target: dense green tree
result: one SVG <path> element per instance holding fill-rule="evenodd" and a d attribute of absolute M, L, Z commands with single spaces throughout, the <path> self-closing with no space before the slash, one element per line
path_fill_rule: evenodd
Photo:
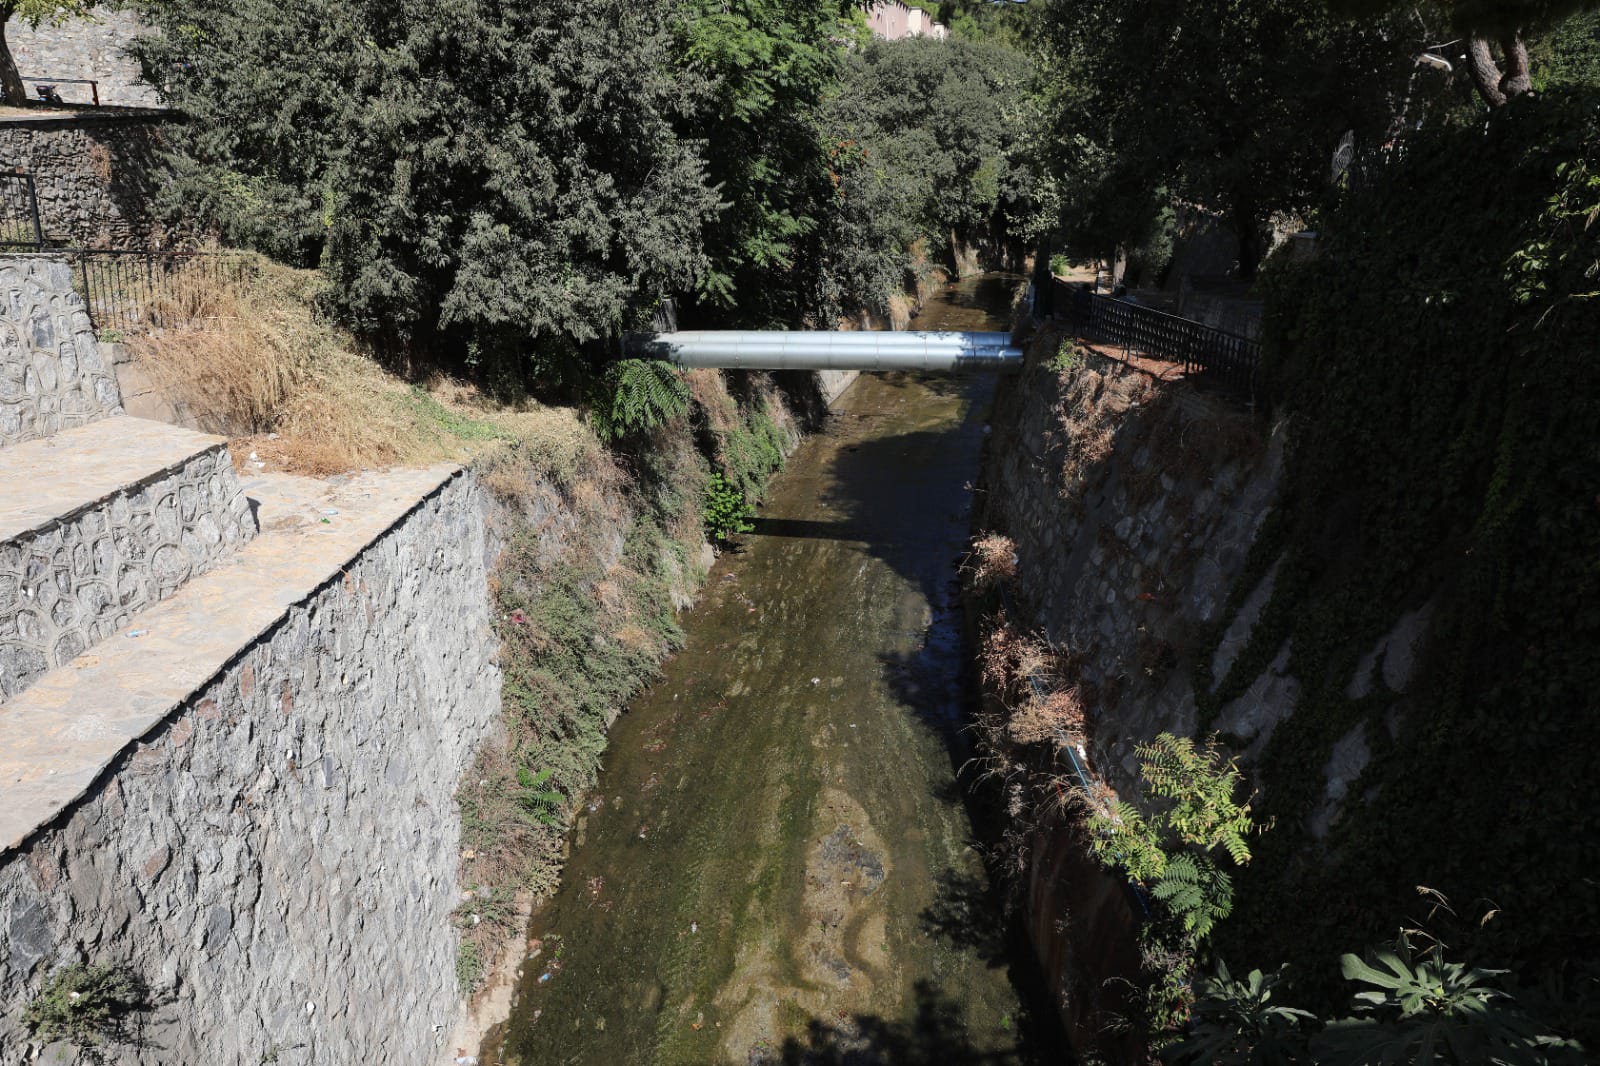
<path fill-rule="evenodd" d="M 169 190 L 173 204 L 233 240 L 298 262 L 322 262 L 346 317 L 362 329 L 406 343 L 444 339 L 471 357 L 530 356 L 547 375 L 567 372 L 572 345 L 599 336 L 662 291 L 689 286 L 706 268 L 700 232 L 716 206 L 698 154 L 674 129 L 696 105 L 695 89 L 676 75 L 675 8 L 664 0 L 554 0 L 536 5 L 483 0 L 314 0 L 286 5 L 257 0 L 148 0 L 143 11 L 158 31 L 138 46 L 148 78 L 190 120 L 176 131 L 177 175 Z"/>
<path fill-rule="evenodd" d="M 1317 5 L 1284 0 L 1049 0 L 1036 27 L 1047 65 L 1055 154 L 1069 207 L 1068 233 L 1091 251 L 1138 242 L 1164 200 L 1170 197 L 1227 218 L 1240 241 L 1240 274 L 1251 277 L 1264 249 L 1266 222 L 1277 213 L 1304 211 L 1320 199 L 1328 183 L 1328 160 L 1347 129 L 1374 137 L 1388 126 L 1411 63 L 1412 31 L 1400 32 L 1383 20 L 1337 18 Z"/>
<path fill-rule="evenodd" d="M 684 75 L 709 86 L 686 131 L 703 145 L 709 176 L 722 197 L 720 208 L 706 235 L 710 268 L 701 276 L 696 293 L 706 312 L 720 321 L 753 325 L 798 324 L 814 309 L 815 287 L 812 281 L 820 213 L 827 210 L 831 196 L 825 146 L 817 131 L 816 112 L 823 95 L 836 84 L 844 54 L 836 39 L 845 34 L 851 0 L 692 0 L 692 12 L 683 29 Z"/>
<path fill-rule="evenodd" d="M 1024 234 L 1032 218 L 1038 181 L 1027 163 L 1034 114 L 1029 103 L 1033 69 L 1025 56 L 1001 44 L 915 39 L 873 43 L 851 57 L 842 85 L 821 116 L 841 203 L 827 247 L 832 258 L 831 292 L 884 293 L 889 273 L 903 271 L 910 249 L 920 238 L 935 252 L 950 248 L 953 240 L 987 242 L 997 246 Z"/>

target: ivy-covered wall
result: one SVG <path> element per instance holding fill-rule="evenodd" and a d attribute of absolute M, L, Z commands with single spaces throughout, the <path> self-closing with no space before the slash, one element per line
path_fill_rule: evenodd
<path fill-rule="evenodd" d="M 1256 627 L 1229 671 L 1211 673 L 1204 655 L 1196 663 L 1202 727 L 1229 727 L 1223 708 L 1277 663 L 1301 685 L 1294 710 L 1259 752 L 1264 813 L 1276 820 L 1239 885 L 1239 912 L 1221 931 L 1223 952 L 1241 963 L 1303 962 L 1330 980 L 1338 953 L 1389 937 L 1417 909 L 1416 885 L 1429 885 L 1463 906 L 1485 899 L 1501 913 L 1465 950 L 1474 958 L 1513 967 L 1523 981 L 1589 969 L 1600 927 L 1600 886 L 1591 869 L 1600 841 L 1591 752 L 1600 738 L 1600 397 L 1594 366 L 1600 347 L 1600 147 L 1594 102 L 1558 97 L 1520 101 L 1487 122 L 1413 135 L 1401 156 L 1368 170 L 1331 211 L 1321 258 L 1279 273 L 1270 291 L 1267 348 L 1291 418 L 1284 488 L 1232 599 L 1237 611 L 1264 574 L 1276 570 Z M 1349 777 L 1343 814 L 1329 825 L 1316 769 L 1342 757 Z"/>

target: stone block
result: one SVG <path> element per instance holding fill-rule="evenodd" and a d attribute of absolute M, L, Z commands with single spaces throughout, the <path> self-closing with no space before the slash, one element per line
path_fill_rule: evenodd
<path fill-rule="evenodd" d="M 0 259 L 0 277 L 34 274 L 43 284 L 30 281 L 11 289 L 4 313 L 0 315 L 0 447 L 48 436 L 57 431 L 122 412 L 116 385 L 98 352 L 97 343 L 72 289 L 71 269 L 63 262 L 40 262 L 36 260 Z"/>

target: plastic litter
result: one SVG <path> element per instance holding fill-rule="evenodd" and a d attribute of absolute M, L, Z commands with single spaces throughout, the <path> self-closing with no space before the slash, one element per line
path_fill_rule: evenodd
<path fill-rule="evenodd" d="M 129 638 L 138 638 L 147 634 L 149 630 L 130 630 L 125 636 Z"/>
<path fill-rule="evenodd" d="M 549 981 L 551 977 L 551 973 L 547 971 L 540 976 L 538 980 L 539 983 L 545 983 Z"/>

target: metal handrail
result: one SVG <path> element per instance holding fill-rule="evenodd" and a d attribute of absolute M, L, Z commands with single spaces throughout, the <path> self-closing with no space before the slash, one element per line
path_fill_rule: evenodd
<path fill-rule="evenodd" d="M 1099 294 L 1053 278 L 1053 313 L 1070 321 L 1076 329 L 1110 343 L 1154 357 L 1182 363 L 1187 374 L 1206 373 L 1244 396 L 1253 404 L 1266 398 L 1259 376 L 1262 349 L 1258 341 L 1150 307 Z"/>
<path fill-rule="evenodd" d="M 98 81 L 94 79 L 57 78 L 44 76 L 24 76 L 19 80 L 35 85 L 36 92 L 41 85 L 83 84 L 90 86 L 92 101 L 92 106 L 99 106 Z"/>
<path fill-rule="evenodd" d="M 19 170 L 0 174 L 0 248 L 17 248 L 40 249 L 44 243 L 35 182 L 31 174 Z"/>
<path fill-rule="evenodd" d="M 77 288 L 93 327 L 98 331 L 128 331 L 151 327 L 169 327 L 184 324 L 156 307 L 158 300 L 180 298 L 196 279 L 240 281 L 253 273 L 249 258 L 230 252 L 70 248 L 8 254 L 27 256 L 44 256 L 67 262 L 72 267 Z"/>

